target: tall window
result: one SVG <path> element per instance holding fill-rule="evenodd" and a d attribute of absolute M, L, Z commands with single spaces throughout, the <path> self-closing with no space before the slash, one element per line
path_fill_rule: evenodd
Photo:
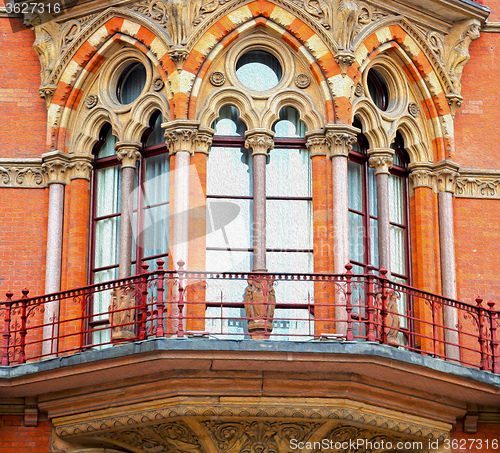
<path fill-rule="evenodd" d="M 143 147 L 140 160 L 137 165 L 135 188 L 126 208 L 132 211 L 133 246 L 132 253 L 132 274 L 139 273 L 141 262 L 148 262 L 153 269 L 153 264 L 159 257 L 167 261 L 168 251 L 169 169 L 169 156 L 163 140 L 160 112 L 156 112 L 151 118 L 150 127 L 143 135 Z M 100 140 L 94 148 L 95 161 L 93 174 L 92 237 L 90 283 L 100 283 L 118 278 L 120 238 L 120 224 L 122 204 L 121 195 L 121 163 L 118 159 L 114 147 L 116 140 L 110 125 L 105 125 L 102 130 Z M 109 304 L 109 295 L 101 293 L 96 295 L 90 309 L 92 316 L 89 327 L 98 328 L 107 325 L 109 321 L 103 313 L 107 312 Z M 109 335 L 109 331 L 95 332 L 92 340 L 94 344 L 108 341 L 102 335 Z"/>

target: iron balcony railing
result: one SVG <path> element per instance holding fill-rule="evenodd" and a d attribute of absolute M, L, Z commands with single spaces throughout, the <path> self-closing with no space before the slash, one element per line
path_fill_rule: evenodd
<path fill-rule="evenodd" d="M 485 304 L 479 297 L 471 305 L 390 281 L 382 268 L 379 276 L 372 273 L 357 275 L 351 273 L 352 265 L 347 265 L 345 274 L 273 274 L 264 272 L 230 273 L 197 272 L 185 271 L 181 261 L 177 271 L 164 271 L 164 261 L 159 259 L 156 271 L 149 272 L 147 263 L 143 265 L 142 273 L 128 278 L 37 297 L 28 297 L 28 290 L 23 290 L 21 299 L 13 300 L 12 292 L 6 293 L 6 300 L 0 303 L 0 322 L 4 321 L 1 365 L 13 365 L 156 337 L 179 338 L 194 336 L 211 338 L 215 341 L 227 339 L 257 339 L 297 341 L 361 341 L 389 345 L 416 353 L 447 360 L 494 373 L 500 373 L 498 330 L 500 322 L 500 312 L 492 301 Z"/>

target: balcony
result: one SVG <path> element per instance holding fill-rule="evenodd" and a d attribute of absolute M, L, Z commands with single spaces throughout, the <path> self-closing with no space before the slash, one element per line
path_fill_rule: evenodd
<path fill-rule="evenodd" d="M 279 342 L 321 342 L 323 348 L 355 343 L 364 348 L 385 345 L 423 356 L 447 360 L 465 366 L 500 374 L 500 362 L 497 331 L 500 323 L 500 313 L 493 302 L 484 303 L 479 297 L 473 305 L 449 299 L 390 281 L 383 269 L 380 274 L 353 275 L 348 264 L 345 274 L 296 274 L 188 272 L 181 267 L 176 271 L 164 271 L 163 261 L 159 259 L 156 271 L 150 272 L 145 264 L 141 274 L 128 278 L 43 296 L 30 298 L 27 290 L 22 291 L 23 297 L 13 301 L 13 293 L 8 293 L 0 306 L 3 323 L 2 366 L 26 363 L 155 338 L 181 339 L 202 337 L 217 342 L 228 340 L 264 340 L 276 342 L 273 347 L 279 349 Z"/>

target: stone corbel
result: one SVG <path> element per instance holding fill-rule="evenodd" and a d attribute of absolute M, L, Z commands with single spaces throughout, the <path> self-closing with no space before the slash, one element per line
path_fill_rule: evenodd
<path fill-rule="evenodd" d="M 390 148 L 385 149 L 376 149 L 368 150 L 369 162 L 370 167 L 375 168 L 375 175 L 382 174 L 389 174 L 389 170 L 392 168 L 394 155 L 394 150 Z"/>
<path fill-rule="evenodd" d="M 120 160 L 122 164 L 122 168 L 131 168 L 136 169 L 136 162 L 140 159 L 141 155 L 139 151 L 142 147 L 139 142 L 120 141 L 115 144 L 114 148 L 116 151 L 118 160 Z"/>
<path fill-rule="evenodd" d="M 264 155 L 268 155 L 268 152 L 274 148 L 274 132 L 266 129 L 254 129 L 245 133 L 245 148 L 252 150 L 252 156 L 258 155 L 260 154 Z"/>
<path fill-rule="evenodd" d="M 444 160 L 434 164 L 434 172 L 436 176 L 437 192 L 449 192 L 453 194 L 455 193 L 458 177 L 461 175 L 458 173 L 459 165 L 453 162 L 448 160 Z"/>
<path fill-rule="evenodd" d="M 70 158 L 68 154 L 60 150 L 56 150 L 42 155 L 42 169 L 46 178 L 48 185 L 55 183 L 64 184 L 68 184 L 69 178 Z"/>
<path fill-rule="evenodd" d="M 317 130 L 315 131 L 311 131 L 306 133 L 306 145 L 310 152 L 310 157 L 321 156 L 327 156 L 328 145 L 324 130 Z"/>
<path fill-rule="evenodd" d="M 176 154 L 176 153 L 181 151 L 188 152 L 192 155 L 195 148 L 194 141 L 198 134 L 199 128 L 199 124 L 197 121 L 185 120 L 177 120 L 161 124 L 164 130 L 166 142 L 170 155 Z"/>
<path fill-rule="evenodd" d="M 38 412 L 37 397 L 25 397 L 24 424 L 26 426 L 37 426 L 38 422 Z"/>
<path fill-rule="evenodd" d="M 182 71 L 182 68 L 189 55 L 189 51 L 183 46 L 179 45 L 174 45 L 169 49 L 168 54 L 170 58 L 174 63 L 179 73 Z"/>
<path fill-rule="evenodd" d="M 357 139 L 357 134 L 361 132 L 359 129 L 349 125 L 339 124 L 326 125 L 327 156 L 331 159 L 335 156 L 342 156 L 347 157 Z"/>
<path fill-rule="evenodd" d="M 93 167 L 92 168 L 93 157 L 89 155 L 85 154 L 76 154 L 71 156 L 71 162 L 69 166 L 71 171 L 69 176 L 69 180 L 78 179 L 84 179 L 90 181 L 91 172 Z"/>

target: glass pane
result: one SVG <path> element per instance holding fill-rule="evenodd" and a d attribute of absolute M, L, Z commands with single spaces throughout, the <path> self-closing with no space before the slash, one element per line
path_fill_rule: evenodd
<path fill-rule="evenodd" d="M 118 95 L 119 99 L 122 104 L 128 104 L 134 101 L 141 94 L 146 82 L 146 69 L 140 62 L 131 66 L 125 70 L 118 88 Z"/>
<path fill-rule="evenodd" d="M 406 275 L 405 256 L 405 250 L 404 229 L 402 228 L 391 225 L 390 228 L 391 245 L 390 243 L 391 251 L 391 271 L 402 275 Z"/>
<path fill-rule="evenodd" d="M 379 260 L 378 237 L 378 221 L 375 219 L 370 219 L 370 252 L 371 256 L 368 264 L 372 264 L 374 267 L 379 268 Z"/>
<path fill-rule="evenodd" d="M 114 146 L 117 141 L 117 139 L 112 133 L 112 131 L 110 127 L 109 130 L 106 136 L 104 144 L 102 146 L 98 152 L 96 158 L 98 159 L 115 155 L 116 153 Z"/>
<path fill-rule="evenodd" d="M 207 165 L 207 195 L 244 196 L 252 196 L 252 162 L 250 152 L 246 150 L 242 150 L 238 148 L 232 148 L 212 147 L 210 153 Z"/>
<path fill-rule="evenodd" d="M 403 189 L 403 178 L 390 174 L 389 179 L 389 197 L 390 201 L 389 206 L 389 214 L 390 222 L 392 222 L 400 224 L 404 224 L 404 212 Z"/>
<path fill-rule="evenodd" d="M 308 249 L 313 247 L 312 218 L 312 202 L 306 201 L 282 200 L 268 200 L 266 204 L 266 227 L 267 247 L 273 249 Z"/>
<path fill-rule="evenodd" d="M 310 154 L 308 150 L 286 149 L 275 149 L 270 152 L 270 157 L 269 162 L 266 168 L 266 196 L 293 197 L 312 197 L 312 174 Z"/>
<path fill-rule="evenodd" d="M 282 68 L 277 58 L 269 53 L 262 51 L 250 51 L 243 55 L 238 61 L 236 67 L 236 73 L 238 78 L 244 86 L 251 90 L 260 91 L 265 91 L 274 88 L 280 81 L 282 74 Z"/>
<path fill-rule="evenodd" d="M 350 259 L 357 262 L 364 263 L 364 239 L 365 233 L 363 225 L 363 216 L 349 211 L 349 237 Z"/>
<path fill-rule="evenodd" d="M 170 158 L 168 154 L 163 154 L 151 157 L 150 157 L 145 160 L 145 179 L 144 188 L 145 206 L 152 205 L 169 201 L 170 185 L 170 177 L 169 173 L 170 165 Z"/>
<path fill-rule="evenodd" d="M 369 197 L 370 215 L 376 217 L 377 217 L 377 186 L 375 174 L 375 169 L 371 168 L 368 168 L 368 187 Z"/>
<path fill-rule="evenodd" d="M 118 264 L 119 260 L 119 249 L 120 227 L 120 216 L 118 216 L 97 221 L 95 224 L 95 246 L 94 267 L 98 268 Z"/>
<path fill-rule="evenodd" d="M 161 113 L 157 118 L 153 126 L 153 130 L 149 136 L 147 141 L 146 143 L 146 147 L 152 146 L 158 144 L 164 143 L 165 141 L 163 128 L 161 127 L 162 119 L 163 119 Z"/>
<path fill-rule="evenodd" d="M 348 194 L 349 208 L 362 212 L 363 210 L 362 181 L 363 181 L 362 169 L 362 165 L 351 161 L 348 161 Z"/>
<path fill-rule="evenodd" d="M 303 138 L 307 129 L 304 123 L 300 119 L 300 114 L 295 108 L 291 107 L 284 107 L 279 114 L 280 120 L 273 126 L 273 130 L 275 133 L 275 138 L 288 137 L 290 138 L 301 137 Z"/>
<path fill-rule="evenodd" d="M 98 217 L 118 213 L 121 211 L 121 172 L 119 166 L 97 169 L 96 207 L 96 217 Z"/>
<path fill-rule="evenodd" d="M 162 205 L 144 209 L 144 227 L 140 238 L 140 242 L 144 250 L 143 256 L 145 257 L 158 255 L 168 252 L 169 213 L 169 204 L 164 204 Z"/>
<path fill-rule="evenodd" d="M 206 243 L 207 247 L 216 247 L 228 249 L 241 248 L 252 248 L 251 226 L 252 222 L 252 211 L 253 201 L 249 199 L 233 199 L 225 198 L 223 199 L 211 199 L 207 201 L 207 230 Z M 250 269 L 243 269 L 246 271 Z"/>
<path fill-rule="evenodd" d="M 212 126 L 215 130 L 215 135 L 226 136 L 238 136 L 243 137 L 246 129 L 246 125 L 244 123 L 239 117 L 239 112 L 237 108 L 231 105 L 226 105 L 220 108 L 219 117 Z"/>

